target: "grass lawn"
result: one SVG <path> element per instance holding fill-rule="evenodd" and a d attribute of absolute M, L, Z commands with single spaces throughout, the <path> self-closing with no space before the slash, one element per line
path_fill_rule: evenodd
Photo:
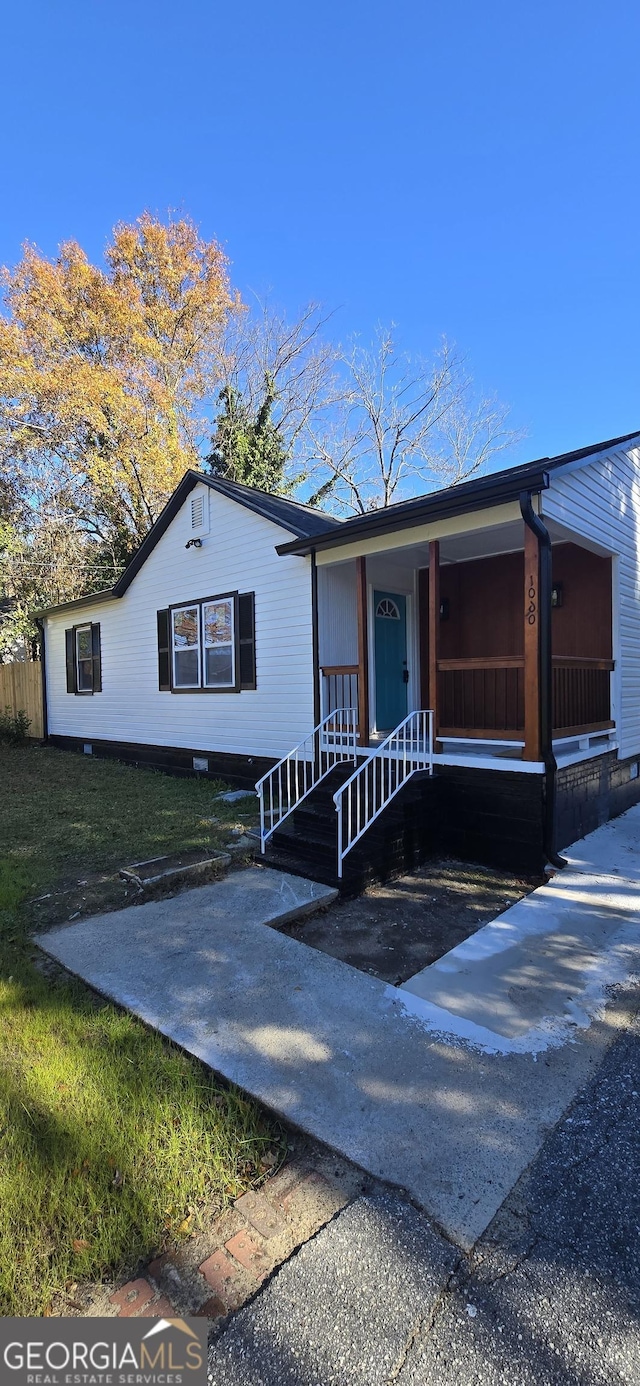
<path fill-rule="evenodd" d="M 44 748 L 0 749 L 0 1315 L 38 1316 L 46 1313 L 55 1297 L 77 1281 L 133 1270 L 138 1260 L 197 1230 L 204 1207 L 221 1206 L 251 1184 L 273 1159 L 282 1137 L 258 1107 L 237 1091 L 222 1085 L 198 1062 L 56 969 L 49 975 L 33 964 L 40 957 L 29 936 L 39 910 L 32 898 L 49 893 L 48 918 L 67 919 L 83 879 L 93 880 L 127 863 L 173 851 L 218 845 L 221 830 L 206 820 L 220 809 L 211 802 L 218 787 L 206 781 L 184 780 Z"/>

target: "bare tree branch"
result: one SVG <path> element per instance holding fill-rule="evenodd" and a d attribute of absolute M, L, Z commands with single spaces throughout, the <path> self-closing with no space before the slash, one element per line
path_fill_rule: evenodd
<path fill-rule="evenodd" d="M 508 409 L 492 399 L 476 399 L 463 358 L 445 341 L 432 361 L 414 360 L 396 349 L 392 330 L 380 328 L 370 349 L 356 343 L 338 358 L 338 381 L 328 408 L 311 412 L 304 429 L 315 487 L 314 502 L 320 494 L 346 513 L 365 513 L 439 483 L 454 484 L 487 467 L 492 457 L 515 444 L 524 435 L 507 427 Z"/>
<path fill-rule="evenodd" d="M 272 419 L 288 461 L 287 489 L 305 480 L 309 472 L 307 456 L 307 431 L 313 419 L 332 405 L 336 392 L 335 378 L 337 351 L 322 335 L 331 315 L 323 313 L 318 303 L 310 302 L 292 323 L 282 311 L 256 297 L 253 311 L 240 308 L 232 315 L 222 342 L 217 361 L 221 391 L 230 392 L 241 399 L 248 416 L 255 420 L 264 402 L 266 384 L 273 397 Z"/>

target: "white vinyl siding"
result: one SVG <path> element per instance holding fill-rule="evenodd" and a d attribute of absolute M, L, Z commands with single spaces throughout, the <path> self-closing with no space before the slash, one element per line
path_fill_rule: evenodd
<path fill-rule="evenodd" d="M 551 473 L 551 486 L 541 497 L 543 516 L 554 520 L 614 556 L 613 575 L 613 621 L 615 672 L 613 678 L 613 714 L 616 721 L 619 753 L 622 758 L 640 752 L 640 451 L 627 447 L 607 454 L 578 468 L 557 474 Z"/>
<path fill-rule="evenodd" d="M 250 756 L 283 756 L 314 726 L 311 566 L 309 558 L 277 555 L 275 545 L 291 539 L 291 533 L 216 492 L 210 492 L 209 533 L 203 537 L 202 548 L 184 548 L 192 535 L 190 496 L 122 598 L 47 617 L 48 729 L 55 735 L 190 748 Z M 200 691 L 172 694 L 158 689 L 157 611 L 171 607 L 195 605 L 215 593 L 255 593 L 256 688 L 207 696 Z M 101 623 L 102 693 L 100 698 L 69 698 L 66 692 L 65 629 L 83 620 Z"/>

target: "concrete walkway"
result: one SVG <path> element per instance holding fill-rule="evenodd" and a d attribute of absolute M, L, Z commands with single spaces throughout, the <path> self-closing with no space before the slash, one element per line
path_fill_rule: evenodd
<path fill-rule="evenodd" d="M 55 930 L 38 941 L 45 951 L 285 1117 L 376 1176 L 406 1189 L 463 1249 L 474 1244 L 577 1091 L 595 1069 L 624 1018 L 605 990 L 611 982 L 624 982 L 640 964 L 640 873 L 636 840 L 640 842 L 640 809 L 635 809 L 572 850 L 570 868 L 404 987 L 396 989 L 264 926 L 251 907 L 247 881 L 268 875 L 255 867 L 215 885 Z M 289 889 L 278 875 L 279 891 Z"/>
<path fill-rule="evenodd" d="M 539 1054 L 575 1038 L 576 1029 L 586 1029 L 601 1009 L 606 987 L 625 980 L 637 957 L 640 883 L 567 869 L 402 985 L 402 991 L 415 998 L 415 1012 L 433 1029 L 468 1041 L 489 1054 Z"/>

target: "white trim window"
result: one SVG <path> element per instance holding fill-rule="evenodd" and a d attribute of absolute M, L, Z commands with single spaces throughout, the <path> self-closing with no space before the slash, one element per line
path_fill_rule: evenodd
<path fill-rule="evenodd" d="M 197 688 L 201 687 L 200 672 L 200 608 L 198 604 L 172 609 L 172 639 L 173 687 L 180 689 Z"/>
<path fill-rule="evenodd" d="M 202 606 L 203 652 L 203 685 L 208 688 L 236 688 L 235 650 L 236 643 L 235 632 L 235 602 L 233 597 L 229 596 L 204 602 Z"/>
<path fill-rule="evenodd" d="M 75 627 L 75 654 L 76 688 L 78 693 L 92 693 L 94 689 L 93 664 L 93 648 L 92 627 L 90 623 L 83 626 Z"/>

